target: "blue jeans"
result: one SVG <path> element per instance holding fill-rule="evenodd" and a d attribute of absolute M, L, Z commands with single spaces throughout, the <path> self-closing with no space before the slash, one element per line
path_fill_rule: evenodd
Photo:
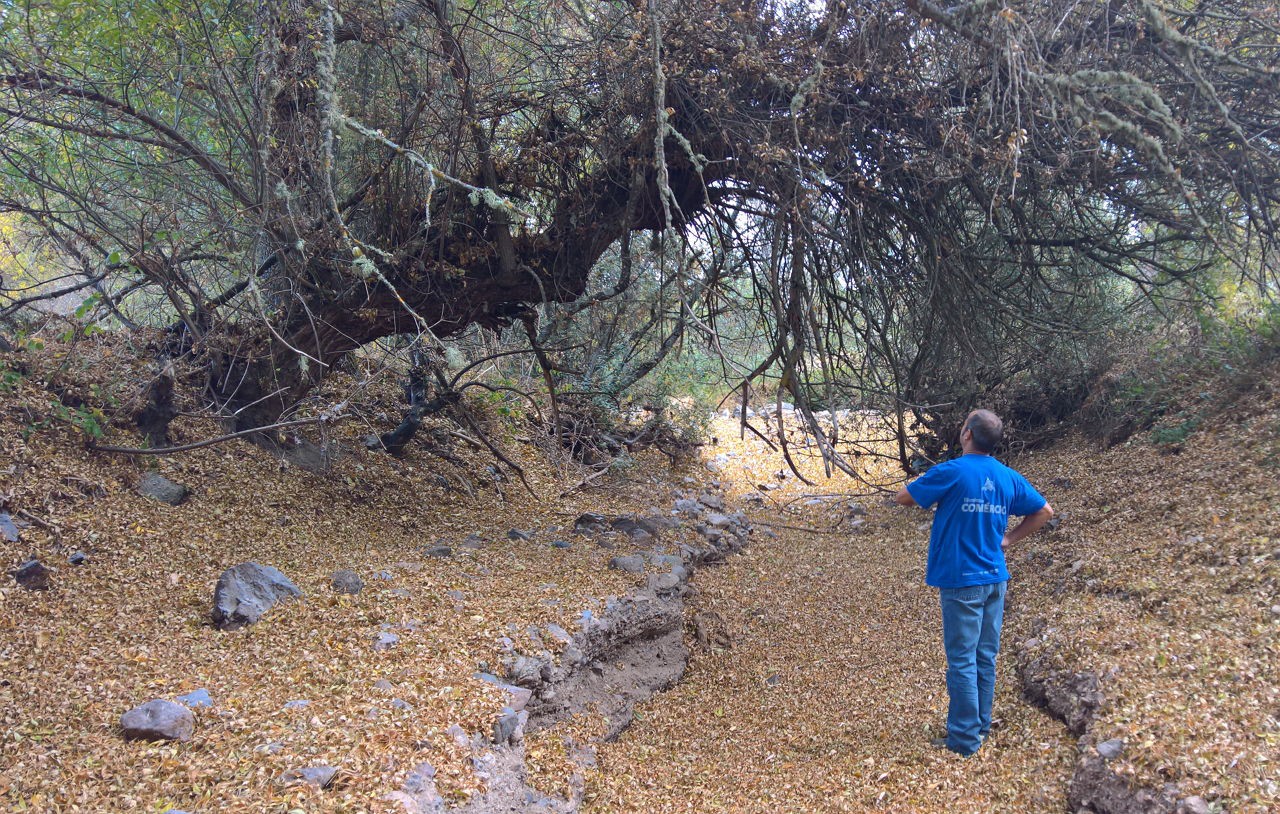
<path fill-rule="evenodd" d="M 1007 582 L 939 590 L 943 621 L 943 636 L 948 665 L 946 674 L 949 702 L 947 725 L 947 747 L 953 751 L 966 755 L 976 752 L 990 729 L 996 672 L 995 667 L 999 644 Z"/>

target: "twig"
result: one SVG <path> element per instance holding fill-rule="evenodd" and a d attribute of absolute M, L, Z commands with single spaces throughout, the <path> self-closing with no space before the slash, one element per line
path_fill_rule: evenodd
<path fill-rule="evenodd" d="M 560 493 L 558 497 L 563 498 L 578 490 L 609 472 L 609 467 L 605 466 Z"/>
<path fill-rule="evenodd" d="M 60 527 L 44 520 L 24 509 L 18 509 L 15 513 L 25 518 L 34 524 L 52 533 L 56 543 L 61 544 L 62 540 L 62 533 Z"/>
<path fill-rule="evenodd" d="M 86 448 L 94 451 L 136 455 L 161 455 L 193 450 L 221 443 L 238 438 L 277 429 L 339 420 L 347 416 L 338 415 L 295 420 L 244 430 L 207 440 L 179 446 L 156 448 L 133 448 L 89 443 Z"/>
<path fill-rule="evenodd" d="M 835 535 L 841 533 L 836 526 L 828 530 L 816 529 L 758 520 L 753 522 L 757 525 L 762 525 L 770 527 L 817 534 L 830 535 Z"/>

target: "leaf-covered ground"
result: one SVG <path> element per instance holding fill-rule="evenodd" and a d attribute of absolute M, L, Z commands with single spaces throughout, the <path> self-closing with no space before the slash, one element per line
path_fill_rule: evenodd
<path fill-rule="evenodd" d="M 22 438 L 40 394 L 27 382 L 0 400 L 0 497 L 39 520 L 3 548 L 6 571 L 33 553 L 57 568 L 52 591 L 28 593 L 6 576 L 0 588 L 0 809 L 22 811 L 371 812 L 396 810 L 380 799 L 424 759 L 433 764 L 446 797 L 463 800 L 479 783 L 446 729 L 487 730 L 505 698 L 472 675 L 497 659 L 499 639 L 554 622 L 572 630 L 583 609 L 633 588 L 638 578 L 607 569 L 608 559 L 627 550 L 601 548 L 566 529 L 580 510 L 617 512 L 669 507 L 676 491 L 721 476 L 735 508 L 782 465 L 764 446 L 721 425 L 707 454 L 738 453 L 717 477 L 700 466 L 674 473 L 655 455 L 599 490 L 556 499 L 567 483 L 514 437 L 506 443 L 530 473 L 536 501 L 515 482 L 485 483 L 483 456 L 461 449 L 463 470 L 418 450 L 402 461 L 360 450 L 356 428 L 339 431 L 348 453 L 326 477 L 297 472 L 248 447 L 231 444 L 155 461 L 85 453 L 59 427 Z M 838 499 L 807 506 L 801 495 L 851 489 L 841 480 L 808 488 L 791 479 L 748 512 L 757 526 L 749 553 L 696 574 L 693 610 L 719 615 L 727 647 L 698 647 L 682 684 L 648 703 L 620 741 L 600 747 L 599 768 L 588 775 L 586 808 L 599 811 L 1062 811 L 1078 748 L 1063 726 L 1020 701 L 1011 649 L 1034 634 L 1062 665 L 1108 676 L 1095 732 L 1127 743 L 1111 767 L 1148 787 L 1172 781 L 1232 812 L 1264 812 L 1279 806 L 1277 576 L 1280 429 L 1273 401 L 1194 436 L 1179 455 L 1136 443 L 1100 452 L 1078 441 L 1018 462 L 1066 518 L 1060 531 L 1035 536 L 1015 552 L 997 715 L 1004 723 L 977 757 L 966 761 L 927 746 L 942 723 L 946 702 L 936 596 L 921 584 L 928 515 L 865 497 L 866 521 L 853 531 Z M 281 567 L 307 594 L 244 631 L 220 633 L 207 623 L 213 585 L 222 570 L 246 559 Z M 214 697 L 189 743 L 160 745 L 122 740 L 118 717 L 133 705 L 203 687 Z M 528 739 L 533 782 L 550 790 L 566 786 L 565 736 L 599 728 L 586 721 Z M 195 490 L 177 509 L 148 502 L 133 490 L 148 465 Z M 340 767 L 334 787 L 321 791 L 278 784 L 284 770 L 319 764 Z M 327 581 L 339 567 L 359 571 L 367 587 L 353 598 L 334 595 Z M 456 547 L 451 559 L 425 558 L 422 548 L 440 541 Z M 381 652 L 372 643 L 388 629 L 400 642 Z M 210 428 L 186 424 L 182 441 L 207 436 Z M 486 540 L 478 551 L 457 548 L 473 532 Z M 537 531 L 530 541 L 507 539 L 511 527 Z M 83 567 L 65 562 L 76 548 L 89 554 Z M 464 474 L 476 495 L 459 492 Z"/>

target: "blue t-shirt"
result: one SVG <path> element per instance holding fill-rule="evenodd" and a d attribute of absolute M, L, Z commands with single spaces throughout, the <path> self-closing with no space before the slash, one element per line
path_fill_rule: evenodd
<path fill-rule="evenodd" d="M 959 458 L 936 465 L 906 487 L 917 504 L 925 508 L 939 504 L 932 525 L 925 583 L 938 588 L 954 588 L 995 583 L 1009 579 L 1001 543 L 1010 515 L 1023 516 L 1034 514 L 1046 505 L 1046 501 L 1022 475 L 988 455 L 968 454 Z"/>

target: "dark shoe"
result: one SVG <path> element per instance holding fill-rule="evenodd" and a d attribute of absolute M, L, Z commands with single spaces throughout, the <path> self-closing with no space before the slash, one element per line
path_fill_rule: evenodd
<path fill-rule="evenodd" d="M 965 758 L 970 757 L 977 752 L 963 752 L 951 748 L 948 744 L 948 740 L 945 736 L 939 738 L 935 738 L 930 741 L 930 746 L 937 748 L 944 748 Z"/>

